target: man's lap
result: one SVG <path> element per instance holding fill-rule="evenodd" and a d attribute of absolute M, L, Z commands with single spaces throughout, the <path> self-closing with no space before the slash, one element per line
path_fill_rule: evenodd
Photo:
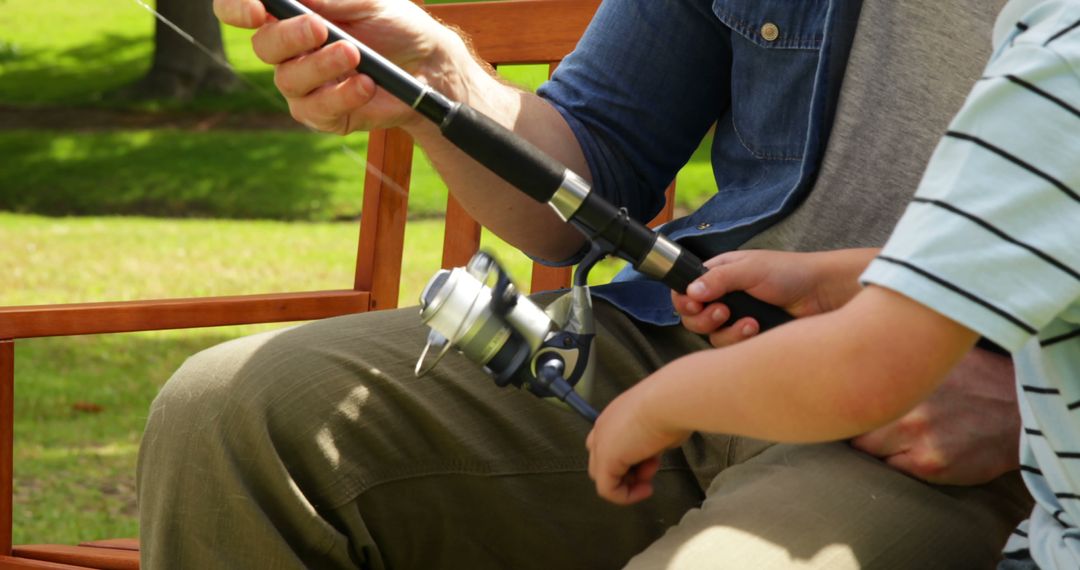
<path fill-rule="evenodd" d="M 706 508 L 720 503 L 737 535 L 757 535 L 729 553 L 751 568 L 780 549 L 793 548 L 791 559 L 812 559 L 825 538 L 859 541 L 836 531 L 854 521 L 898 538 L 880 556 L 903 560 L 926 542 L 914 539 L 910 521 L 890 519 L 893 509 L 869 518 L 878 477 L 862 473 L 883 471 L 910 483 L 879 489 L 920 504 L 943 494 L 868 459 L 833 461 L 805 451 L 788 455 L 784 478 L 759 477 L 754 462 L 773 455 L 755 442 L 723 437 L 696 438 L 668 458 L 654 498 L 634 509 L 618 508 L 599 501 L 586 474 L 587 457 L 583 444 L 589 426 L 572 412 L 514 389 L 498 389 L 475 365 L 452 353 L 429 376 L 418 379 L 411 373 L 425 333 L 413 309 L 336 318 L 233 341 L 192 358 L 163 390 L 152 411 L 140 466 L 140 498 L 144 503 L 144 527 L 176 505 L 176 489 L 183 489 L 187 532 L 206 532 L 201 541 L 221 539 L 220 549 L 274 553 L 255 528 L 244 546 L 226 536 L 235 525 L 264 526 L 280 535 L 302 527 L 275 522 L 291 513 L 312 513 L 322 531 L 286 541 L 337 554 L 333 559 L 401 567 L 481 567 L 615 567 L 650 543 L 700 501 L 714 474 L 724 471 L 710 488 Z M 685 351 L 707 347 L 702 340 L 681 330 L 640 327 L 601 303 L 597 307 L 600 349 L 597 376 L 597 404 L 605 402 L 642 376 Z M 967 541 L 971 533 L 955 528 L 961 520 L 988 538 L 977 551 L 997 549 L 1002 525 L 963 513 L 963 503 L 948 503 L 918 519 L 949 543 Z M 813 482 L 824 479 L 849 492 L 865 489 L 862 501 L 833 498 Z M 234 520 L 215 494 L 239 493 L 256 498 L 237 508 Z M 143 539 L 163 550 L 185 547 L 163 528 Z M 193 519 L 206 519 L 212 510 L 215 525 L 199 525 Z M 794 516 L 803 502 L 814 516 Z M 845 446 L 836 446 L 840 455 L 860 456 Z M 746 464 L 745 468 L 723 470 L 731 463 Z M 857 545 L 848 547 L 859 556 L 867 556 Z M 692 510 L 684 525 L 700 518 Z M 278 500 L 293 507 L 261 504 Z"/>

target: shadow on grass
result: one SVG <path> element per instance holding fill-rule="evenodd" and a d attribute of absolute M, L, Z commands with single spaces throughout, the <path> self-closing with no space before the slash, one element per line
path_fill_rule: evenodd
<path fill-rule="evenodd" d="M 273 70 L 270 66 L 241 73 L 244 83 L 238 92 L 219 95 L 204 95 L 190 101 L 148 101 L 136 102 L 113 99 L 109 93 L 142 77 L 150 67 L 153 40 L 151 36 L 105 32 L 91 42 L 60 50 L 13 48 L 0 63 L 0 103 L 37 106 L 50 105 L 168 111 L 176 110 L 245 113 L 287 112 L 287 107 L 273 86 Z"/>
<path fill-rule="evenodd" d="M 36 48 L 22 48 L 0 67 L 0 100 L 10 103 L 36 105 L 53 103 L 84 104 L 102 101 L 104 92 L 140 77 L 149 67 L 149 47 L 153 45 L 145 36 L 104 33 L 93 43 L 82 44 L 65 50 L 55 50 Z"/>
<path fill-rule="evenodd" d="M 187 132 L 171 130 L 80 133 L 22 130 L 0 132 L 0 155 L 5 156 L 5 166 L 0 172 L 0 209 L 23 213 L 54 215 L 131 214 L 180 217 L 210 217 L 321 220 L 358 216 L 362 201 L 361 183 L 364 166 L 342 151 L 343 138 L 304 132 Z M 361 155 L 366 152 L 367 137 L 353 136 L 348 139 L 350 148 Z"/>

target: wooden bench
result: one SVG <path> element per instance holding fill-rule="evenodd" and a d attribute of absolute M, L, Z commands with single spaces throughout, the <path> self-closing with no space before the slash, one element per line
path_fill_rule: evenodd
<path fill-rule="evenodd" d="M 354 280 L 350 287 L 334 290 L 215 297 L 9 307 L 0 307 L 0 569 L 17 568 L 60 569 L 65 568 L 138 569 L 138 542 L 134 539 L 101 540 L 74 545 L 44 544 L 12 547 L 13 465 L 14 344 L 18 339 L 310 320 L 395 307 L 398 299 L 413 143 L 405 132 L 396 129 L 371 132 Z M 438 4 L 426 8 L 442 21 L 457 27 L 470 36 L 477 54 L 492 64 L 548 64 L 551 70 L 574 46 L 599 4 L 599 0 L 510 0 L 469 4 Z M 442 267 L 463 266 L 480 245 L 480 228 L 451 197 L 447 205 Z M 531 283 L 534 292 L 568 285 L 571 271 L 534 265 Z M 674 185 L 668 189 L 668 205 L 653 223 L 671 219 Z"/>

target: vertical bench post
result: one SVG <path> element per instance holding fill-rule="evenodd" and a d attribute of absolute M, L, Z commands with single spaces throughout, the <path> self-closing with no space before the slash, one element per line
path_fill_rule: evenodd
<path fill-rule="evenodd" d="M 14 430 L 14 340 L 6 339 L 0 341 L 0 555 L 9 556 L 12 550 L 13 506 L 13 454 Z"/>

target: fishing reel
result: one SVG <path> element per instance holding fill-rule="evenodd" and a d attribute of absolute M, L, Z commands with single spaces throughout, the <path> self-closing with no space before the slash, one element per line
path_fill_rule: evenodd
<path fill-rule="evenodd" d="M 588 396 L 591 389 L 594 329 L 591 300 L 583 274 L 572 289 L 543 309 L 519 292 L 507 273 L 490 254 L 478 252 L 465 267 L 439 271 L 429 281 L 420 296 L 421 320 L 431 328 L 426 345 L 416 364 L 415 373 L 420 377 L 432 370 L 451 349 L 455 349 L 472 361 L 482 366 L 499 387 L 516 386 L 542 398 L 553 398 L 566 404 L 591 422 L 598 416 L 582 395 Z M 579 266 L 578 271 L 589 271 Z"/>

